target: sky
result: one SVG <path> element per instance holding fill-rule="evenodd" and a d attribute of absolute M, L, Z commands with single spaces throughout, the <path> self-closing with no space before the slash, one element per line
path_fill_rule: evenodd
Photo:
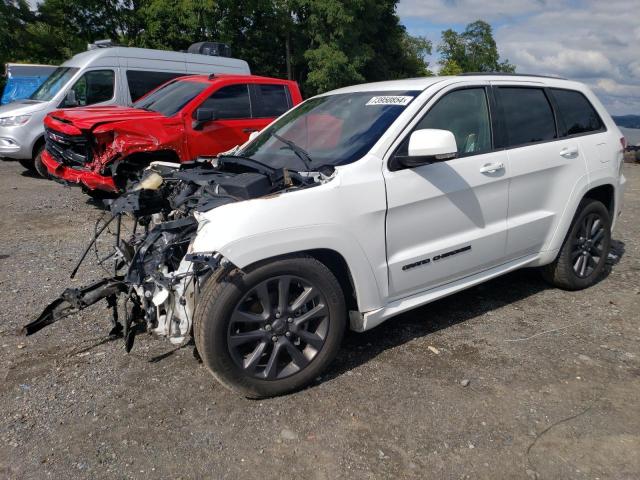
<path fill-rule="evenodd" d="M 437 69 L 436 49 L 441 31 L 450 28 L 459 31 L 464 30 L 465 25 L 479 19 L 492 24 L 501 59 L 507 59 L 516 66 L 516 72 L 556 75 L 584 82 L 595 92 L 612 115 L 640 114 L 640 0 L 407 0 L 399 0 L 398 13 L 409 34 L 425 36 L 434 43 L 434 56 L 431 60 L 432 69 Z"/>

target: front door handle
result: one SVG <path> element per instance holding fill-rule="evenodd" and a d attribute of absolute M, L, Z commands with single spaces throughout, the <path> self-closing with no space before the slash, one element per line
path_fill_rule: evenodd
<path fill-rule="evenodd" d="M 256 132 L 259 130 L 252 128 L 244 128 L 242 131 L 247 134 L 250 134 L 254 132 Z"/>
<path fill-rule="evenodd" d="M 566 158 L 573 158 L 577 156 L 579 152 L 578 147 L 568 147 L 566 148 L 565 148 L 560 151 L 560 155 Z"/>
<path fill-rule="evenodd" d="M 489 163 L 484 165 L 480 168 L 480 172 L 483 173 L 494 173 L 505 168 L 503 163 L 502 162 L 499 162 L 495 163 Z"/>

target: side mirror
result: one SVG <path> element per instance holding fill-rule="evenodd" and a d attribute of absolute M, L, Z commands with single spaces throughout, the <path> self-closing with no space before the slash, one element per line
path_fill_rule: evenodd
<path fill-rule="evenodd" d="M 408 155 L 398 158 L 400 165 L 411 168 L 436 162 L 456 158 L 458 152 L 455 137 L 451 131 L 436 129 L 421 129 L 413 132 L 410 136 L 408 150 Z"/>
<path fill-rule="evenodd" d="M 208 122 L 214 121 L 216 118 L 216 113 L 214 109 L 208 108 L 198 108 L 195 112 L 195 120 L 192 127 L 196 130 L 201 130 L 204 125 Z"/>
<path fill-rule="evenodd" d="M 216 119 L 215 111 L 213 109 L 209 108 L 200 108 L 196 110 L 196 121 L 201 122 L 205 122 L 212 121 Z"/>
<path fill-rule="evenodd" d="M 76 107 L 78 106 L 78 102 L 76 96 L 75 90 L 72 88 L 67 92 L 64 103 L 64 107 L 67 108 Z"/>

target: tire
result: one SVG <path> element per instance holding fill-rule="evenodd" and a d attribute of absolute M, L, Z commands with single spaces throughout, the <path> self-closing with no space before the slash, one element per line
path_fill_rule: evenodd
<path fill-rule="evenodd" d="M 611 243 L 611 219 L 608 209 L 599 201 L 587 198 L 581 201 L 576 214 L 556 260 L 541 269 L 543 277 L 548 283 L 561 289 L 573 291 L 587 288 L 595 284 L 599 279 L 605 266 Z M 586 232 L 590 225 L 590 232 Z"/>
<path fill-rule="evenodd" d="M 38 148 L 38 149 L 34 156 L 33 162 L 35 171 L 42 177 L 46 179 L 50 179 L 50 176 L 48 172 L 47 168 L 42 161 L 42 153 L 44 152 L 45 146 L 43 145 Z"/>
<path fill-rule="evenodd" d="M 244 272 L 236 269 L 223 275 L 213 275 L 204 286 L 194 317 L 194 333 L 196 346 L 203 362 L 222 385 L 249 398 L 267 398 L 293 392 L 309 384 L 333 361 L 340 347 L 346 325 L 346 309 L 344 296 L 337 279 L 325 265 L 313 258 L 305 256 L 293 256 L 260 263 Z"/>
<path fill-rule="evenodd" d="M 27 170 L 32 172 L 36 172 L 34 161 L 32 158 L 28 158 L 30 159 L 18 159 L 19 164 Z"/>

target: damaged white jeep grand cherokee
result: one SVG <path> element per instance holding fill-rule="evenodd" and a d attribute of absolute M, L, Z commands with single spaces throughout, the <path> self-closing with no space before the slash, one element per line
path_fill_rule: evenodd
<path fill-rule="evenodd" d="M 323 371 L 336 355 L 347 324 L 355 331 L 369 330 L 392 316 L 521 267 L 540 267 L 546 280 L 569 291 L 589 287 L 601 277 L 610 245 L 612 227 L 620 211 L 625 180 L 621 173 L 624 138 L 596 97 L 584 85 L 566 80 L 527 76 L 479 75 L 403 80 L 348 87 L 311 98 L 281 117 L 237 150 L 212 160 L 184 165 L 154 163 L 136 186 L 110 204 L 110 219 L 98 229 L 84 256 L 102 233 L 115 230 L 115 243 L 108 258 L 115 263 L 115 275 L 82 289 L 68 289 L 23 330 L 28 334 L 105 298 L 113 309 L 113 335 L 123 334 L 129 350 L 136 333 L 145 330 L 182 344 L 192 337 L 204 363 L 221 383 L 251 398 L 283 394 L 305 386 Z M 120 226 L 134 218 L 136 229 L 126 230 Z"/>

